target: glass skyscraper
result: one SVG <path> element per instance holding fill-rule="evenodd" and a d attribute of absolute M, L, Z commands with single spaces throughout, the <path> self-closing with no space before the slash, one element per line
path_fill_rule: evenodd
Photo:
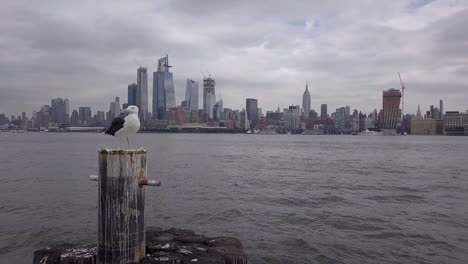
<path fill-rule="evenodd" d="M 148 83 L 147 68 L 139 67 L 137 71 L 137 88 L 136 105 L 139 109 L 139 117 L 143 122 L 147 120 L 148 108 Z"/>
<path fill-rule="evenodd" d="M 157 71 L 153 73 L 153 105 L 152 109 L 153 113 L 153 119 L 158 119 L 160 120 L 165 119 L 167 111 L 171 108 L 176 107 L 174 85 L 173 74 L 169 70 L 170 66 L 168 60 L 168 54 L 166 56 L 158 60 L 158 67 Z"/>
<path fill-rule="evenodd" d="M 187 108 L 191 111 L 197 111 L 198 109 L 198 84 L 196 81 L 189 79 L 187 79 L 187 83 L 186 90 L 185 99 L 187 106 Z"/>

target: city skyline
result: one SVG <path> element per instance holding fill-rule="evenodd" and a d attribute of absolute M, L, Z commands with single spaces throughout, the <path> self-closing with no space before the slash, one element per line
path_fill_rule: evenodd
<path fill-rule="evenodd" d="M 96 110 L 106 110 L 106 104 L 118 95 L 123 103 L 127 101 L 125 86 L 134 81 L 134 69 L 141 66 L 147 68 L 150 73 L 156 71 L 158 58 L 167 52 L 171 57 L 171 64 L 176 65 L 174 72 L 175 98 L 178 106 L 184 98 L 187 77 L 199 83 L 210 74 L 216 79 L 216 89 L 223 94 L 223 103 L 227 108 L 242 109 L 246 98 L 258 98 L 263 110 L 274 110 L 278 106 L 300 105 L 305 81 L 308 80 L 311 97 L 311 108 L 318 112 L 321 104 L 326 103 L 329 109 L 337 109 L 345 104 L 368 113 L 380 107 L 381 92 L 390 88 L 400 89 L 397 71 L 401 73 L 406 86 L 405 113 L 415 113 L 419 104 L 423 110 L 444 98 L 446 110 L 466 111 L 468 98 L 466 74 L 468 70 L 466 41 L 468 34 L 463 29 L 468 20 L 468 5 L 466 1 L 394 1 L 387 3 L 342 2 L 334 1 L 327 3 L 300 1 L 292 6 L 275 2 L 265 11 L 261 2 L 241 2 L 229 9 L 225 9 L 222 3 L 210 3 L 210 13 L 202 17 L 194 14 L 206 8 L 204 4 L 178 1 L 153 3 L 149 2 L 108 4 L 91 2 L 69 3 L 64 6 L 47 0 L 37 6 L 8 1 L 3 5 L 0 31 L 5 40 L 2 44 L 0 112 L 16 115 L 23 111 L 29 113 L 55 97 L 71 98 L 70 110 L 86 104 Z M 249 15 L 262 10 L 265 14 L 261 22 Z M 95 10 L 106 7 L 108 12 L 104 15 Z M 28 14 L 24 20 L 14 17 L 22 14 Z M 30 27 L 21 26 L 24 21 L 32 22 Z M 153 98 L 152 89 L 148 86 L 148 97 Z M 152 74 L 148 75 L 148 83 L 152 83 Z M 225 15 L 232 19 L 225 22 Z M 148 21 L 169 23 L 145 23 Z"/>

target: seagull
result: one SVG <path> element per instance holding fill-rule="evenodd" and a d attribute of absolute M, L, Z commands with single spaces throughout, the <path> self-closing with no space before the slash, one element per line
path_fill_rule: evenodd
<path fill-rule="evenodd" d="M 125 136 L 127 140 L 128 146 L 130 149 L 129 136 L 136 134 L 140 127 L 140 122 L 138 116 L 138 112 L 139 110 L 137 106 L 132 105 L 123 110 L 123 112 L 129 113 L 125 118 L 119 117 L 114 118 L 109 128 L 106 129 L 104 133 L 110 135 L 118 137 L 121 140 Z"/>

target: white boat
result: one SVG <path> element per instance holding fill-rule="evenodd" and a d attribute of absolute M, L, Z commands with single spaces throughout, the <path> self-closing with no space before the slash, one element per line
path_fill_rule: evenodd
<path fill-rule="evenodd" d="M 366 130 L 359 133 L 358 135 L 363 136 L 376 136 L 381 135 L 381 133 L 374 131 L 369 131 L 367 128 Z"/>

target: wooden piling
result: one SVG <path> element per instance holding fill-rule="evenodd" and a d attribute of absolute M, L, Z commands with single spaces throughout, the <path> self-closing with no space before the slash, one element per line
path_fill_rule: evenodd
<path fill-rule="evenodd" d="M 145 149 L 133 150 L 113 150 L 103 149 L 99 151 L 98 204 L 98 242 L 97 263 L 102 264 L 120 264 L 138 262 L 145 256 L 145 233 L 144 208 L 145 192 L 143 186 L 147 184 L 146 173 L 146 155 L 147 151 Z"/>

